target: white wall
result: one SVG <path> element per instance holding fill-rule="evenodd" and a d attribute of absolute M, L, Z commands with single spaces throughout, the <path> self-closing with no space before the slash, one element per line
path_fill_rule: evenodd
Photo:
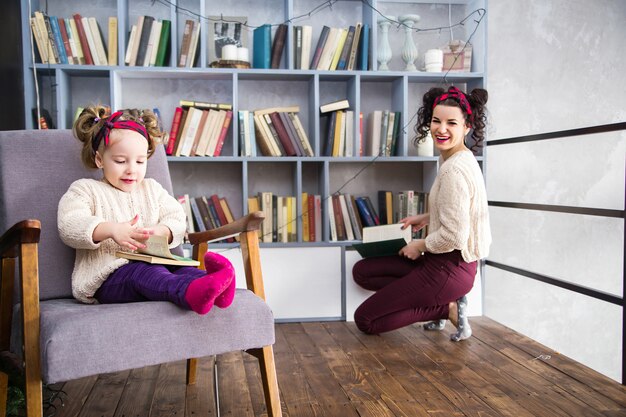
<path fill-rule="evenodd" d="M 626 121 L 626 87 L 624 45 L 626 38 L 626 2 L 621 0 L 490 0 L 489 5 L 488 85 L 491 120 L 490 140 Z M 624 210 L 626 133 L 622 132 L 488 147 L 487 182 L 489 200 L 615 209 Z M 624 222 L 620 219 L 493 207 L 490 211 L 494 239 L 489 259 L 620 296 L 623 290 L 623 269 Z M 487 266 L 484 279 L 484 314 L 616 380 L 621 380 L 621 347 L 622 311 L 620 307 Z"/>

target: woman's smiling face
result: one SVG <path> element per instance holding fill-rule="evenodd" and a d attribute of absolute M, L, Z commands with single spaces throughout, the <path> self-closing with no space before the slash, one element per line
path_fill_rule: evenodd
<path fill-rule="evenodd" d="M 458 107 L 439 104 L 434 108 L 430 126 L 430 130 L 435 146 L 440 152 L 444 160 L 448 158 L 456 152 L 466 149 L 464 142 L 465 137 L 471 128 L 466 124 L 464 115 L 461 109 Z"/>

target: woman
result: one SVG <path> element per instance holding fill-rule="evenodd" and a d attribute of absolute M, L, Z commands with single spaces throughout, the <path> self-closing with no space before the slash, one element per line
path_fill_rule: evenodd
<path fill-rule="evenodd" d="M 487 255 L 491 240 L 486 193 L 481 170 L 474 156 L 465 143 L 465 138 L 470 132 L 476 148 L 481 146 L 485 130 L 487 90 L 475 89 L 467 95 L 455 87 L 450 87 L 447 92 L 440 88 L 433 88 L 424 95 L 422 107 L 418 110 L 417 141 L 430 133 L 440 154 L 440 167 L 429 196 L 429 209 L 427 213 L 401 219 L 402 229 L 411 226 L 415 231 L 429 225 L 429 235 L 424 239 L 414 240 L 401 249 L 398 256 L 378 257 L 363 259 L 354 265 L 353 274 L 355 282 L 362 287 L 376 292 L 355 311 L 356 325 L 365 333 L 375 334 L 392 330 L 417 322 L 431 321 L 424 326 L 427 330 L 442 330 L 448 318 L 457 328 L 450 340 L 458 341 L 470 338 L 471 330 L 467 315 L 467 301 L 465 296 L 472 288 L 477 268 L 477 261 Z"/>

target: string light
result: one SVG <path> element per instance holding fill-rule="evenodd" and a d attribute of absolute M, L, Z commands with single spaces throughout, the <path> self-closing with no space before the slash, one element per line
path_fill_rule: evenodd
<path fill-rule="evenodd" d="M 474 19 L 475 26 L 473 30 L 461 50 L 454 56 L 454 60 L 448 69 L 443 75 L 441 83 L 447 86 L 449 84 L 447 76 L 458 59 L 464 52 L 477 30 L 486 14 L 485 8 L 478 8 L 470 13 L 463 19 L 457 23 L 451 24 L 449 12 L 449 25 L 429 28 L 421 28 L 411 27 L 410 30 L 417 33 L 422 32 L 436 32 L 441 34 L 442 30 L 449 29 L 451 34 L 454 27 L 464 27 L 466 22 L 475 15 L 478 14 L 478 19 Z M 223 13 L 218 17 L 213 17 L 205 16 L 167 0 L 152 0 L 151 2 L 153 7 L 156 3 L 175 7 L 177 13 L 181 12 L 187 15 L 198 18 L 200 20 L 231 23 L 238 23 L 250 30 L 256 29 L 258 26 L 251 25 L 247 22 L 232 21 L 224 18 Z M 308 12 L 291 18 L 281 22 L 270 24 L 272 26 L 278 26 L 282 24 L 287 24 L 310 18 L 326 9 L 332 10 L 332 6 L 340 0 L 328 0 L 323 2 Z M 330 193 L 323 201 L 323 205 L 334 195 L 338 195 L 348 184 L 360 176 L 361 173 L 370 167 L 382 156 L 380 152 L 370 160 L 353 176 L 344 183 L 335 191 Z M 361 3 L 392 23 L 398 27 L 409 27 L 401 22 L 387 17 L 376 8 L 367 0 L 361 0 Z M 280 230 L 295 222 L 303 216 L 308 214 L 308 209 L 299 216 L 276 228 Z M 401 129 L 404 134 L 407 134 L 406 130 L 415 118 L 415 113 L 411 118 Z M 231 251 L 234 248 L 227 248 L 219 252 Z M 50 89 L 54 89 L 56 86 L 53 82 Z M 46 1 L 46 11 L 47 9 L 47 0 Z M 274 233 L 268 233 L 269 236 Z"/>

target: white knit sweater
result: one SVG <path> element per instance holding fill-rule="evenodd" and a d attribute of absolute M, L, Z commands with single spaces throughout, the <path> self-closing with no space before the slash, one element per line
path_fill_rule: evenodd
<path fill-rule="evenodd" d="M 428 252 L 435 253 L 446 253 L 456 249 L 461 250 L 463 258 L 466 262 L 471 262 L 487 256 L 491 242 L 491 236 L 486 192 L 482 173 L 474 156 L 470 151 L 466 150 L 455 153 L 441 163 L 439 171 L 429 195 L 429 207 L 430 219 L 428 236 L 425 241 Z"/>
<path fill-rule="evenodd" d="M 171 230 L 173 237 L 170 247 L 176 247 L 181 243 L 186 227 L 185 215 L 181 205 L 159 183 L 152 179 L 144 179 L 132 193 L 120 191 L 106 182 L 90 179 L 82 179 L 74 182 L 60 200 L 58 208 L 58 228 L 61 239 L 67 245 L 76 249 L 76 256 L 72 279 L 72 290 L 75 298 L 86 303 L 95 303 L 93 296 L 100 286 L 112 272 L 130 261 L 115 257 L 115 251 L 122 249 L 112 238 L 98 243 L 93 242 L 93 232 L 97 225 L 103 222 L 128 222 L 137 214 L 139 215 L 138 226 L 147 227 L 158 225 L 165 225 Z"/>

